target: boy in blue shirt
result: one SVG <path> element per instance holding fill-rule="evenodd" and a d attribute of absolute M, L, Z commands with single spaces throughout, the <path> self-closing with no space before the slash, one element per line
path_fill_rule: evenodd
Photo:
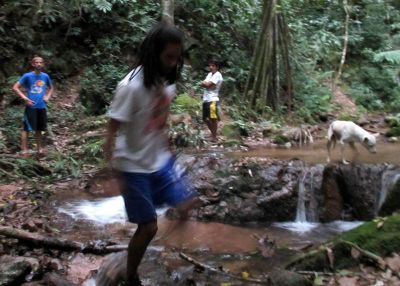
<path fill-rule="evenodd" d="M 28 133 L 34 131 L 35 133 L 38 155 L 45 155 L 45 150 L 42 145 L 42 131 L 47 130 L 47 103 L 53 92 L 53 87 L 52 82 L 48 74 L 43 72 L 44 66 L 44 59 L 35 55 L 31 62 L 33 68 L 32 72 L 25 73 L 13 86 L 14 92 L 24 101 L 26 106 L 24 114 L 23 126 L 23 130 L 21 134 L 21 153 L 24 158 L 29 157 L 28 146 Z M 22 86 L 25 90 L 26 94 L 20 89 Z"/>

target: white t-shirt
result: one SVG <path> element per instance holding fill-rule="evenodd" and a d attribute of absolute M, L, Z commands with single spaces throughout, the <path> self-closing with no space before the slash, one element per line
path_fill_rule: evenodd
<path fill-rule="evenodd" d="M 205 89 L 203 96 L 203 101 L 207 102 L 214 101 L 219 101 L 219 91 L 221 87 L 223 81 L 223 77 L 219 71 L 218 71 L 213 74 L 210 71 L 207 76 L 205 80 L 206 81 L 210 81 L 214 83 L 215 85 L 213 88 L 209 89 Z"/>
<path fill-rule="evenodd" d="M 143 70 L 139 67 L 132 71 L 118 84 L 114 98 L 106 115 L 122 123 L 117 135 L 112 163 L 113 167 L 121 171 L 128 172 L 150 173 L 159 170 L 165 165 L 172 155 L 168 147 L 168 136 L 164 127 L 168 119 L 170 103 L 175 95 L 176 85 L 166 85 L 158 89 L 154 88 L 150 90 L 145 87 L 143 81 Z M 129 80 L 132 74 L 133 78 Z"/>

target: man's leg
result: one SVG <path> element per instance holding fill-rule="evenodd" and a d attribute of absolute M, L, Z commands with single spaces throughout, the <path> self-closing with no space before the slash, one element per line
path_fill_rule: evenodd
<path fill-rule="evenodd" d="M 37 151 L 38 153 L 42 153 L 43 149 L 42 151 L 42 132 L 40 131 L 35 131 L 35 138 L 37 146 Z"/>
<path fill-rule="evenodd" d="M 24 130 L 21 133 L 21 152 L 24 157 L 28 157 L 28 132 Z"/>
<path fill-rule="evenodd" d="M 127 271 L 127 277 L 128 285 L 141 285 L 138 276 L 138 268 L 147 248 L 149 244 L 156 234 L 158 229 L 157 224 L 157 220 L 151 222 L 143 224 L 139 224 L 137 229 L 134 235 L 130 241 L 128 248 Z"/>

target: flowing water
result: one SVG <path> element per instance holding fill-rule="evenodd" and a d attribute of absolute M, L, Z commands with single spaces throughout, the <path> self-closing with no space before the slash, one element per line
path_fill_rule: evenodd
<path fill-rule="evenodd" d="M 282 222 L 269 225 L 260 223 L 237 226 L 214 222 L 203 222 L 190 220 L 183 222 L 179 222 L 167 219 L 164 215 L 167 209 L 163 208 L 157 210 L 159 217 L 159 230 L 152 244 L 150 252 L 153 259 L 160 259 L 171 268 L 169 274 L 162 273 L 152 280 L 151 285 L 166 285 L 161 282 L 164 276 L 169 275 L 176 280 L 187 272 L 189 268 L 176 258 L 168 258 L 163 255 L 165 247 L 198 254 L 197 258 L 205 260 L 215 265 L 220 265 L 234 273 L 251 269 L 253 275 L 264 273 L 266 268 L 274 268 L 280 259 L 287 259 L 287 253 L 276 254 L 272 261 L 260 260 L 250 254 L 260 250 L 260 242 L 267 238 L 278 246 L 297 251 L 306 247 L 324 242 L 338 233 L 350 230 L 363 222 L 355 222 L 337 221 L 325 224 L 319 223 L 312 204 L 314 171 L 312 166 L 305 168 L 299 180 L 299 191 L 296 216 L 296 220 L 291 222 Z M 92 198 L 81 195 L 75 198 L 66 196 L 57 202 L 58 212 L 69 218 L 72 222 L 64 224 L 70 226 L 65 230 L 70 232 L 70 238 L 79 240 L 111 238 L 120 243 L 127 243 L 137 226 L 126 222 L 124 203 L 120 196 L 104 198 Z M 290 149 L 263 149 L 240 153 L 228 153 L 221 151 L 226 157 L 266 157 L 286 160 L 296 158 L 311 164 L 326 162 L 325 143 L 321 141 L 309 146 Z M 378 155 L 370 154 L 359 146 L 360 154 L 357 158 L 357 162 L 366 163 L 381 163 L 400 164 L 400 156 L 393 154 L 400 154 L 400 144 L 385 144 L 378 147 Z M 389 188 L 400 179 L 400 174 L 384 173 L 382 180 L 382 190 L 378 199 L 377 210 L 383 203 Z M 150 275 L 154 275 L 154 265 L 146 265 L 147 259 L 143 267 Z M 332 160 L 340 160 L 340 148 L 336 148 Z M 349 149 L 347 149 L 346 158 L 350 159 Z M 307 186 L 305 180 L 309 182 Z"/>
<path fill-rule="evenodd" d="M 327 156 L 326 145 L 326 140 L 319 140 L 314 143 L 300 147 L 294 147 L 290 149 L 282 148 L 262 148 L 245 152 L 238 152 L 230 153 L 229 156 L 236 157 L 241 157 L 245 156 L 250 157 L 266 157 L 284 160 L 299 159 L 311 164 L 326 163 Z M 385 163 L 397 165 L 400 165 L 400 142 L 394 143 L 386 143 L 378 141 L 376 154 L 371 154 L 359 144 L 355 144 L 360 154 L 355 159 L 356 162 L 370 164 Z M 337 144 L 336 148 L 332 152 L 332 162 L 338 162 L 341 160 L 340 149 L 340 144 Z M 354 154 L 352 152 L 349 146 L 346 146 L 345 153 L 346 160 L 351 160 Z"/>
<path fill-rule="evenodd" d="M 247 252 L 256 251 L 258 244 L 257 237 L 261 237 L 266 234 L 272 239 L 276 240 L 281 247 L 293 247 L 312 242 L 321 242 L 339 232 L 345 231 L 357 226 L 361 222 L 349 222 L 339 221 L 327 224 L 322 224 L 315 222 L 307 222 L 304 214 L 300 214 L 301 220 L 295 222 L 279 223 L 275 223 L 271 226 L 254 225 L 244 226 L 235 226 L 214 222 L 202 222 L 189 220 L 184 222 L 179 222 L 170 220 L 164 217 L 166 208 L 156 210 L 159 216 L 159 231 L 156 240 L 156 244 L 162 244 L 170 247 L 196 249 L 207 249 L 215 253 L 234 252 Z M 95 227 L 104 227 L 110 224 L 125 224 L 126 219 L 123 200 L 121 196 L 89 200 L 80 200 L 65 202 L 64 205 L 59 207 L 59 212 L 66 214 L 77 221 L 85 221 L 92 222 Z M 127 223 L 125 226 L 134 230 L 135 226 Z"/>

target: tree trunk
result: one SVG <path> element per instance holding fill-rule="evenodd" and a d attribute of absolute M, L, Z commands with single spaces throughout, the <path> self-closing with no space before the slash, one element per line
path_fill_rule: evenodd
<path fill-rule="evenodd" d="M 347 52 L 349 28 L 349 20 L 350 18 L 349 13 L 349 9 L 347 0 L 343 0 L 343 7 L 346 15 L 345 20 L 345 30 L 343 47 L 342 54 L 338 70 L 336 76 L 334 80 L 334 85 L 336 85 L 340 79 L 343 69 L 344 63 L 345 65 L 345 60 Z"/>
<path fill-rule="evenodd" d="M 283 99 L 291 107 L 292 82 L 289 60 L 289 34 L 287 25 L 281 12 L 276 10 L 276 6 L 280 5 L 280 0 L 264 0 L 263 7 L 263 17 L 260 31 L 253 56 L 251 69 L 247 79 L 244 93 L 244 97 L 248 99 L 250 104 L 250 108 L 255 108 L 260 103 L 264 104 L 277 111 L 282 103 L 281 90 L 283 89 L 286 93 Z M 286 88 L 282 88 L 281 76 L 286 79 L 284 84 Z"/>
<path fill-rule="evenodd" d="M 161 0 L 162 12 L 162 20 L 170 24 L 174 24 L 174 0 Z"/>

